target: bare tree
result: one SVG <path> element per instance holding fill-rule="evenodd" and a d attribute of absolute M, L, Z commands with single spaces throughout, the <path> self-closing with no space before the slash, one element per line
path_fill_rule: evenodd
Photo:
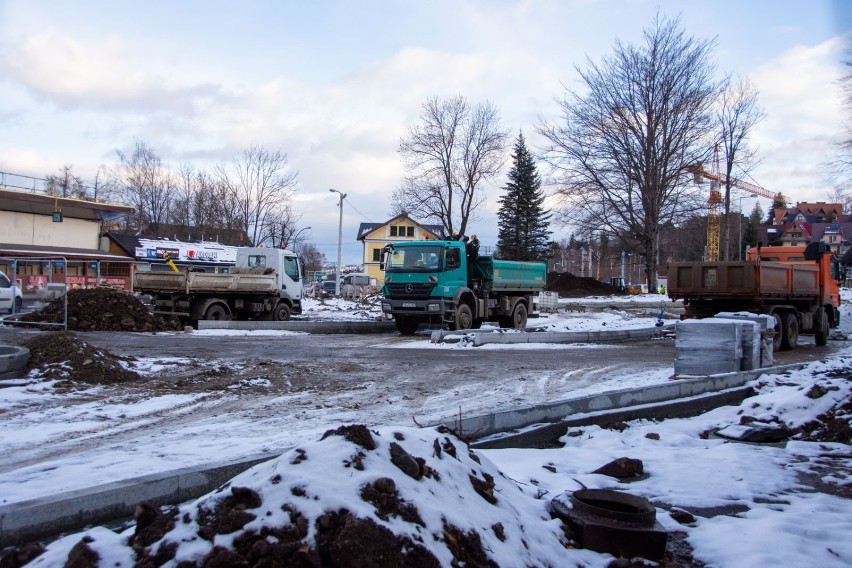
<path fill-rule="evenodd" d="M 102 164 L 99 167 L 93 179 L 91 191 L 91 197 L 92 201 L 111 202 L 118 198 L 118 192 L 114 178 L 107 166 Z"/>
<path fill-rule="evenodd" d="M 395 213 L 406 211 L 421 220 L 440 223 L 447 234 L 464 234 L 476 208 L 483 203 L 482 185 L 495 177 L 501 170 L 505 157 L 505 150 L 508 132 L 500 129 L 498 110 L 490 103 L 484 102 L 472 107 L 463 96 L 458 96 L 444 100 L 434 96 L 424 104 L 419 124 L 409 128 L 407 136 L 400 141 L 399 150 L 406 175 L 400 187 L 395 190 L 392 200 Z"/>
<path fill-rule="evenodd" d="M 539 132 L 549 140 L 544 152 L 545 161 L 551 166 L 563 205 L 560 216 L 563 222 L 575 224 L 583 233 L 603 231 L 628 246 L 634 238 L 643 256 L 649 289 L 657 290 L 657 279 L 659 227 L 682 219 L 703 205 L 689 181 L 687 167 L 702 160 L 708 153 L 707 133 L 711 131 L 710 107 L 716 88 L 712 78 L 714 67 L 710 59 L 713 43 L 686 36 L 678 20 L 663 20 L 658 16 L 651 27 L 644 31 L 644 44 L 637 46 L 615 44 L 614 53 L 597 64 L 589 60 L 587 70 L 578 69 L 584 89 L 582 93 L 569 88 L 560 103 L 564 121 L 561 125 L 545 123 L 539 124 Z"/>
<path fill-rule="evenodd" d="M 81 178 L 73 174 L 73 165 L 64 165 L 60 170 L 59 174 L 55 175 L 47 175 L 46 180 L 45 193 L 53 197 L 88 199 L 86 189 Z"/>
<path fill-rule="evenodd" d="M 267 236 L 264 240 L 268 241 L 272 247 L 290 248 L 295 236 L 300 232 L 297 224 L 302 215 L 294 210 L 292 203 L 289 202 L 277 208 L 270 213 L 264 232 Z"/>
<path fill-rule="evenodd" d="M 842 62 L 846 68 L 846 72 L 840 80 L 843 98 L 843 105 L 847 115 L 841 124 L 843 129 L 836 153 L 828 165 L 828 171 L 830 171 L 833 178 L 835 188 L 832 196 L 832 200 L 843 205 L 844 212 L 852 214 L 852 47 L 847 52 L 847 59 Z"/>
<path fill-rule="evenodd" d="M 304 242 L 294 247 L 295 251 L 304 260 L 304 268 L 307 273 L 322 271 L 324 267 L 328 262 L 323 253 L 312 243 Z"/>
<path fill-rule="evenodd" d="M 216 171 L 216 175 L 228 193 L 229 203 L 236 206 L 236 220 L 247 235 L 251 244 L 256 246 L 272 238 L 269 233 L 270 223 L 274 215 L 290 201 L 297 183 L 298 174 L 288 170 L 287 155 L 279 151 L 270 152 L 259 146 L 253 146 L 243 152 L 242 156 L 234 159 L 230 166 L 220 165 Z"/>
<path fill-rule="evenodd" d="M 748 172 L 755 164 L 756 150 L 749 147 L 749 136 L 753 128 L 767 116 L 758 103 L 758 92 L 747 78 L 741 78 L 727 80 L 721 89 L 715 113 L 721 149 L 723 153 L 725 185 L 724 190 L 724 241 L 720 249 L 724 251 L 724 260 L 730 260 L 730 235 L 731 225 L 729 221 L 730 211 L 732 173 L 735 165 L 740 172 Z"/>
<path fill-rule="evenodd" d="M 125 201 L 134 207 L 135 211 L 131 221 L 135 229 L 146 228 L 156 236 L 160 236 L 160 225 L 168 221 L 173 192 L 173 181 L 169 173 L 151 147 L 137 139 L 133 153 L 128 156 L 119 150 L 115 150 L 119 160 L 119 179 Z"/>

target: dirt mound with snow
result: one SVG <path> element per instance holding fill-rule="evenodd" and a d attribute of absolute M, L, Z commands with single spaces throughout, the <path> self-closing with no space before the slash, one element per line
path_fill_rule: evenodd
<path fill-rule="evenodd" d="M 167 321 L 153 314 L 132 294 L 123 290 L 107 287 L 72 289 L 67 292 L 68 309 L 68 329 L 79 331 L 128 331 L 143 332 L 172 331 L 181 329 L 180 322 L 175 319 Z M 61 322 L 64 308 L 64 299 L 58 298 L 40 310 L 24 315 L 19 319 L 23 322 Z"/>
<path fill-rule="evenodd" d="M 78 558 L 86 558 L 90 565 L 113 565 L 117 562 L 156 567 L 168 563 L 186 568 L 197 566 L 294 566 L 329 567 L 398 566 L 438 568 L 442 566 L 548 566 L 566 554 L 566 541 L 561 522 L 547 515 L 546 501 L 526 492 L 445 428 L 382 428 L 374 431 L 360 424 L 329 430 L 320 441 L 304 445 L 244 472 L 216 491 L 190 503 L 164 510 L 144 503 L 136 508 L 136 526 L 120 535 L 98 528 L 50 544 L 39 560 L 44 565 L 61 565 Z"/>
<path fill-rule="evenodd" d="M 30 350 L 30 357 L 27 370 L 35 370 L 42 378 L 84 382 L 91 384 L 113 384 L 137 380 L 140 378 L 138 374 L 122 366 L 120 358 L 103 349 L 94 348 L 72 333 L 59 331 L 46 331 L 26 341 L 22 344 Z"/>
<path fill-rule="evenodd" d="M 544 290 L 556 292 L 562 297 L 579 297 L 598 296 L 625 295 L 626 293 L 611 285 L 592 278 L 576 276 L 568 272 L 563 273 L 549 272 L 547 278 L 547 284 Z"/>

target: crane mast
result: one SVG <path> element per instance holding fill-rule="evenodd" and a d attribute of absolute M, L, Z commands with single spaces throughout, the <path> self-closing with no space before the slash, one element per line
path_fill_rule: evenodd
<path fill-rule="evenodd" d="M 730 187 L 735 187 L 757 196 L 773 199 L 775 194 L 760 186 L 743 181 L 736 178 L 726 178 L 721 175 L 720 170 L 719 150 L 718 144 L 714 147 L 713 160 L 710 173 L 703 169 L 703 164 L 698 164 L 686 168 L 694 175 L 695 182 L 699 184 L 702 179 L 710 179 L 710 191 L 707 201 L 707 244 L 705 250 L 704 261 L 719 261 L 720 227 L 720 217 L 722 202 L 721 186 L 730 180 Z"/>

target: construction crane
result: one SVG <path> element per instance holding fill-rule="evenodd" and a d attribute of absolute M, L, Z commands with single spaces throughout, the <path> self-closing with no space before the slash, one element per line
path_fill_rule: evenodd
<path fill-rule="evenodd" d="M 720 172 L 719 144 L 714 147 L 713 160 L 710 172 L 705 171 L 702 164 L 686 167 L 693 175 L 696 183 L 700 183 L 703 178 L 711 180 L 710 193 L 707 200 L 707 245 L 705 251 L 705 261 L 719 261 L 720 229 L 720 216 L 722 201 L 721 187 L 726 184 L 727 178 L 722 176 Z M 776 196 L 770 191 L 758 185 L 750 183 L 734 178 L 730 178 L 730 187 L 735 187 L 758 196 L 772 199 Z"/>

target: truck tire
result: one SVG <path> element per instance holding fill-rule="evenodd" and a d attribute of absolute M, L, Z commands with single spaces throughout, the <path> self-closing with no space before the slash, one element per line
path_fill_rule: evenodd
<path fill-rule="evenodd" d="M 798 320 L 795 314 L 791 313 L 788 313 L 783 315 L 783 331 L 781 348 L 784 350 L 791 350 L 795 348 L 797 344 L 799 329 Z"/>
<path fill-rule="evenodd" d="M 417 319 L 406 316 L 395 316 L 395 324 L 398 331 L 403 335 L 414 335 L 418 328 L 420 323 Z"/>
<path fill-rule="evenodd" d="M 472 313 L 469 306 L 461 302 L 456 308 L 455 319 L 451 327 L 454 330 L 463 330 L 472 329 L 473 321 Z"/>
<path fill-rule="evenodd" d="M 818 346 L 823 346 L 827 345 L 829 330 L 829 323 L 827 315 L 824 308 L 819 307 L 814 316 L 814 334 L 815 344 Z"/>
<path fill-rule="evenodd" d="M 21 297 L 16 297 L 14 303 L 14 313 L 19 313 L 22 311 L 23 305 L 23 301 Z"/>
<path fill-rule="evenodd" d="M 223 304 L 215 303 L 208 307 L 204 315 L 203 319 L 208 320 L 215 321 L 226 320 L 230 320 L 230 316 L 228 312 Z"/>
<path fill-rule="evenodd" d="M 522 302 L 518 302 L 515 307 L 511 319 L 511 327 L 514 329 L 522 329 L 526 327 L 527 321 L 527 316 L 528 316 L 526 307 Z"/>
<path fill-rule="evenodd" d="M 289 305 L 285 302 L 281 301 L 273 308 L 272 317 L 273 321 L 288 321 L 291 316 L 291 310 Z"/>
<path fill-rule="evenodd" d="M 774 313 L 773 316 L 775 320 L 775 325 L 773 337 L 773 353 L 781 350 L 783 335 L 784 335 L 783 330 L 784 321 L 779 313 Z"/>

